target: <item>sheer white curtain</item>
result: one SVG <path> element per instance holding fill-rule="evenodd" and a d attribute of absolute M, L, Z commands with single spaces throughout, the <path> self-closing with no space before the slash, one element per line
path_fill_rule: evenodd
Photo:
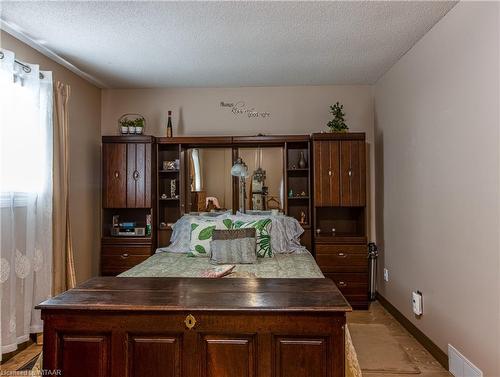
<path fill-rule="evenodd" d="M 43 331 L 39 311 L 34 310 L 34 306 L 50 296 L 52 280 L 52 170 L 53 161 L 52 92 L 52 72 L 40 72 L 38 65 L 16 63 L 14 53 L 0 48 L 0 303 L 0 339 L 1 353 L 7 353 L 16 350 L 18 344 L 29 339 L 29 334 Z"/>

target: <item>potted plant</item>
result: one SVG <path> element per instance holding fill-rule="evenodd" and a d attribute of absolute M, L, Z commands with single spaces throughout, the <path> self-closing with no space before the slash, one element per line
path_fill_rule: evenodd
<path fill-rule="evenodd" d="M 133 120 L 129 120 L 128 123 L 128 133 L 131 134 L 135 134 L 135 121 Z"/>
<path fill-rule="evenodd" d="M 330 112 L 333 116 L 333 119 L 329 121 L 327 125 L 330 129 L 331 132 L 347 132 L 349 128 L 346 124 L 344 119 L 345 115 L 343 111 L 343 106 L 337 101 L 334 105 L 330 106 Z"/>
<path fill-rule="evenodd" d="M 136 114 L 128 113 L 122 115 L 118 120 L 120 132 L 122 134 L 143 134 L 145 125 L 145 118 L 140 114 Z M 129 120 L 129 116 L 133 116 L 133 118 Z"/>
<path fill-rule="evenodd" d="M 141 134 L 143 133 L 144 125 L 144 118 L 140 117 L 142 118 L 139 118 L 135 119 L 134 123 L 135 127 L 135 133 L 137 134 Z"/>
<path fill-rule="evenodd" d="M 128 118 L 125 117 L 124 119 L 120 119 L 119 121 L 120 129 L 121 134 L 128 134 L 128 128 L 129 122 Z"/>

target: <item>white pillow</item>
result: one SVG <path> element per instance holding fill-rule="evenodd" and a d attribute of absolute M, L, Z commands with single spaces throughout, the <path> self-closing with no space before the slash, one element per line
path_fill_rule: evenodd
<path fill-rule="evenodd" d="M 188 253 L 190 250 L 190 237 L 191 231 L 190 224 L 191 220 L 195 219 L 211 221 L 215 221 L 219 219 L 227 218 L 228 213 L 223 213 L 217 217 L 198 215 L 191 215 L 187 214 L 182 216 L 179 220 L 172 225 L 172 233 L 169 246 L 157 249 L 157 252 Z"/>
<path fill-rule="evenodd" d="M 210 253 L 210 243 L 213 237 L 213 233 L 215 229 L 226 230 L 232 228 L 232 220 L 228 219 L 221 219 L 216 221 L 193 219 L 190 220 L 190 247 L 189 256 L 202 257 L 208 257 Z"/>

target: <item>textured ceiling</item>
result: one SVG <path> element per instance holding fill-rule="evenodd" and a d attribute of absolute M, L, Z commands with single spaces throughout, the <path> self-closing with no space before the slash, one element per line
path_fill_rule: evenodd
<path fill-rule="evenodd" d="M 372 84 L 384 73 L 438 21 L 454 6 L 456 2 L 113 2 L 109 1 L 91 2 L 2 2 L 2 19 L 16 26 L 22 32 L 110 87 L 255 86 L 348 84 Z"/>

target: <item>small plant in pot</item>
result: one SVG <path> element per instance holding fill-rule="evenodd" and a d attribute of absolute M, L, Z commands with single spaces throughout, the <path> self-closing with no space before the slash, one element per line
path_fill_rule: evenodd
<path fill-rule="evenodd" d="M 343 106 L 337 101 L 334 105 L 330 106 L 330 112 L 333 116 L 333 119 L 329 121 L 327 125 L 330 129 L 330 132 L 347 132 L 349 128 L 345 122 L 345 114 L 343 110 Z"/>
<path fill-rule="evenodd" d="M 120 126 L 120 130 L 121 134 L 128 134 L 129 132 L 129 125 L 131 121 L 127 120 L 129 119 L 125 117 L 125 118 L 119 121 Z"/>
<path fill-rule="evenodd" d="M 123 114 L 118 120 L 121 135 L 122 134 L 143 134 L 145 125 L 145 118 L 140 114 L 133 114 L 129 113 L 127 114 Z M 129 116 L 133 116 L 133 118 L 129 120 Z"/>
<path fill-rule="evenodd" d="M 138 118 L 134 120 L 135 129 L 135 133 L 137 134 L 141 134 L 143 133 L 144 125 L 144 118 Z"/>

